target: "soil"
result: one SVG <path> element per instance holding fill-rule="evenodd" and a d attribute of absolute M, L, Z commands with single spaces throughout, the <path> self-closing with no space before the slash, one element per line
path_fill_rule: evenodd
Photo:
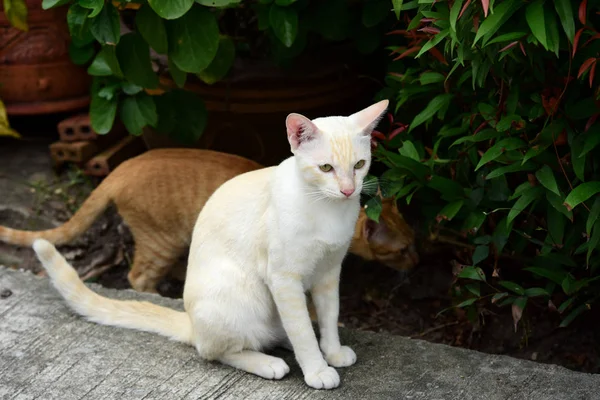
<path fill-rule="evenodd" d="M 410 272 L 400 273 L 378 264 L 365 262 L 350 254 L 345 262 L 341 284 L 341 306 L 340 325 L 350 328 L 390 333 L 468 348 L 488 353 L 500 354 L 547 363 L 559 364 L 574 370 L 595 373 L 600 372 L 600 328 L 595 310 L 588 312 L 567 328 L 558 329 L 559 316 L 543 304 L 529 306 L 515 332 L 511 309 L 494 307 L 480 310 L 479 324 L 471 324 L 463 311 L 453 309 L 438 315 L 440 311 L 451 306 L 450 290 L 453 279 L 451 263 L 453 248 L 437 248 L 435 253 L 423 254 L 421 264 Z M 51 169 L 47 146 L 57 135 L 48 133 L 46 127 L 44 136 L 28 135 L 24 142 L 0 138 L 0 224 L 24 229 L 41 229 L 60 224 L 68 218 L 97 182 L 83 177 L 75 168 Z M 122 289 L 129 288 L 126 277 L 133 253 L 133 239 L 115 210 L 111 208 L 106 211 L 87 232 L 73 243 L 59 247 L 81 274 L 107 287 Z M 31 249 L 0 244 L 0 265 L 31 270 L 35 273 L 44 274 Z M 159 287 L 160 294 L 171 297 L 181 297 L 183 285 L 176 280 L 165 280 Z M 20 130 L 29 132 L 31 128 L 24 122 Z M 51 119 L 48 124 L 55 126 L 56 121 Z"/>

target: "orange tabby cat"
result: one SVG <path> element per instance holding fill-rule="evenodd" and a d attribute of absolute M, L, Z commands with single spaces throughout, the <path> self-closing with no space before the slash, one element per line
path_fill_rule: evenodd
<path fill-rule="evenodd" d="M 16 245 L 30 246 L 36 238 L 42 238 L 58 245 L 68 243 L 90 227 L 112 201 L 131 232 L 135 243 L 134 261 L 128 279 L 132 287 L 137 291 L 156 292 L 157 283 L 170 272 L 182 279 L 185 271 L 173 269 L 189 246 L 197 216 L 209 197 L 221 184 L 237 175 L 263 167 L 256 162 L 235 155 L 206 150 L 190 149 L 155 149 L 122 163 L 94 190 L 71 219 L 61 226 L 43 231 L 23 231 L 0 226 L 0 240 Z M 419 261 L 414 246 L 414 233 L 401 216 L 393 201 L 386 200 L 379 223 L 369 220 L 361 209 L 350 251 L 368 260 L 375 260 L 396 269 L 410 269 Z"/>

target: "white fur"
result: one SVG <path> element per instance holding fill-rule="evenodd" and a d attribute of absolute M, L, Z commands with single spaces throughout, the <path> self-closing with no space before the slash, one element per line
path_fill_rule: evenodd
<path fill-rule="evenodd" d="M 339 278 L 342 261 L 349 247 L 359 211 L 359 193 L 370 163 L 370 132 L 387 106 L 386 100 L 349 117 L 332 117 L 310 120 L 296 114 L 287 117 L 288 135 L 294 155 L 277 166 L 243 174 L 223 184 L 209 199 L 199 215 L 193 233 L 184 293 L 184 305 L 189 318 L 168 314 L 176 321 L 171 330 L 149 322 L 146 326 L 133 316 L 136 323 L 126 323 L 118 310 L 119 322 L 94 303 L 106 301 L 89 296 L 68 297 L 69 285 L 76 285 L 70 276 L 67 284 L 56 284 L 62 279 L 53 277 L 56 286 L 78 312 L 100 323 L 152 331 L 194 344 L 201 357 L 223 363 L 269 379 L 280 379 L 290 370 L 284 361 L 260 352 L 276 345 L 291 345 L 308 386 L 329 389 L 339 386 L 339 376 L 333 367 L 351 366 L 357 358 L 351 349 L 340 344 L 337 325 L 339 309 Z M 55 269 L 56 257 L 45 254 L 57 251 L 47 243 L 33 245 L 48 271 Z M 321 340 L 317 341 L 308 313 L 305 294 L 311 292 L 317 311 Z M 348 198 L 340 190 L 352 186 L 357 190 Z M 335 167 L 329 172 L 322 172 L 318 167 L 327 163 Z M 356 170 L 355 164 L 365 159 L 365 166 Z M 87 303 L 86 307 L 76 306 L 73 301 Z"/>

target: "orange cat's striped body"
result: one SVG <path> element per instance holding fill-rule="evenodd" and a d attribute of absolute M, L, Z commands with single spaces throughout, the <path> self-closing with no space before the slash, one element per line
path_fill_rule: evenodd
<path fill-rule="evenodd" d="M 97 217 L 112 203 L 131 231 L 135 242 L 134 262 L 128 277 L 133 288 L 139 291 L 154 292 L 159 281 L 170 272 L 189 246 L 197 216 L 210 196 L 221 184 L 242 173 L 262 168 L 260 164 L 242 157 L 208 150 L 188 149 L 155 149 L 124 162 L 117 168 L 95 189 L 73 217 L 63 225 L 46 231 L 23 231 L 0 226 L 0 240 L 16 245 L 29 246 L 39 237 L 58 245 L 68 243 L 90 227 Z M 413 250 L 414 234 L 397 211 L 385 207 L 379 226 L 388 227 L 382 230 L 368 229 L 362 210 L 350 251 L 364 258 L 378 260 L 378 251 L 384 251 L 387 255 L 384 263 L 398 269 L 408 269 L 414 265 Z M 377 236 L 370 240 L 371 233 L 380 232 Z"/>

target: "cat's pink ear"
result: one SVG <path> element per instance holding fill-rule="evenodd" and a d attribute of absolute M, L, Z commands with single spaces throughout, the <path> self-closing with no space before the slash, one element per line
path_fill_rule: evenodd
<path fill-rule="evenodd" d="M 355 124 L 359 126 L 364 135 L 370 135 L 373 130 L 377 125 L 383 116 L 389 104 L 389 100 L 382 100 L 350 116 L 349 118 L 353 120 Z"/>
<path fill-rule="evenodd" d="M 286 122 L 288 140 L 293 150 L 297 149 L 301 144 L 314 139 L 319 129 L 307 118 L 299 114 L 293 113 L 288 115 Z"/>

